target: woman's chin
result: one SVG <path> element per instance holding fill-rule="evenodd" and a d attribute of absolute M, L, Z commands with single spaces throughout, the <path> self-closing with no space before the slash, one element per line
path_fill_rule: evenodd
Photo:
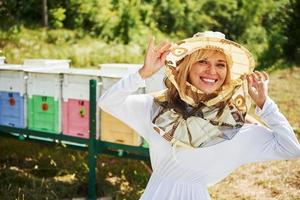
<path fill-rule="evenodd" d="M 207 94 L 210 94 L 215 92 L 216 90 L 217 92 L 217 88 L 214 86 L 209 86 L 211 85 L 207 86 L 209 85 L 202 86 L 204 85 L 200 85 L 198 86 L 194 86 L 196 87 L 203 92 Z"/>
<path fill-rule="evenodd" d="M 217 90 L 212 90 L 214 89 L 210 90 L 204 90 L 206 91 L 201 90 L 206 94 L 211 94 L 215 92 Z"/>

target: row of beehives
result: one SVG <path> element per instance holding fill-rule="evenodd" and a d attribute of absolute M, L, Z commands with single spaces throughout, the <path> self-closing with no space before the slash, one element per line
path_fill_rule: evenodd
<path fill-rule="evenodd" d="M 107 89 L 118 80 L 129 73 L 137 70 L 142 65 L 134 64 L 104 64 L 100 65 L 100 69 L 78 69 L 69 67 L 71 61 L 67 60 L 39 59 L 25 59 L 23 65 L 4 64 L 4 58 L 0 59 L 0 125 L 15 127 L 47 132 L 57 134 L 63 134 L 76 137 L 89 138 L 89 79 L 98 79 L 97 98 Z M 135 132 L 120 121 L 108 114 L 102 111 L 97 113 L 97 126 L 102 129 L 97 128 L 97 132 L 101 140 L 138 146 L 142 144 L 142 139 Z M 138 91 L 141 93 L 163 89 L 162 81 L 164 76 L 161 72 L 146 81 L 145 86 Z"/>

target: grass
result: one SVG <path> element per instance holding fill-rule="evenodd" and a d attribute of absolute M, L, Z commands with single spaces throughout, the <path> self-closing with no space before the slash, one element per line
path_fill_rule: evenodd
<path fill-rule="evenodd" d="M 25 142 L 7 138 L 1 138 L 0 143 L 0 199 L 6 199 L 4 200 L 15 199 L 69 199 L 77 197 L 87 197 L 87 175 L 88 171 L 87 164 L 87 153 L 68 149 L 58 145 L 41 144 L 30 142 Z M 112 196 L 116 199 L 138 199 L 143 190 L 150 175 L 143 164 L 139 161 L 113 158 L 109 156 L 99 155 L 97 161 L 97 196 Z"/>
<path fill-rule="evenodd" d="M 287 118 L 294 128 L 300 137 L 300 123 L 299 119 L 300 113 L 300 93 L 298 92 L 300 87 L 300 68 L 294 67 L 285 70 L 281 70 L 275 71 L 272 75 L 270 85 L 270 96 L 278 103 L 279 107 L 283 113 Z"/>

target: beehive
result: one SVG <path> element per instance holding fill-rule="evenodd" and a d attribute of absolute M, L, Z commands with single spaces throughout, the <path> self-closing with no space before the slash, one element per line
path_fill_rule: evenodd
<path fill-rule="evenodd" d="M 64 59 L 24 59 L 23 66 L 25 68 L 36 68 L 53 69 L 64 69 L 69 68 L 70 64 L 70 60 Z"/>
<path fill-rule="evenodd" d="M 100 84 L 100 70 L 90 69 L 77 69 L 73 68 L 73 69 L 64 70 L 63 75 L 62 94 L 63 100 L 62 104 L 63 122 L 63 134 L 72 136 L 85 138 L 89 138 L 89 102 L 90 104 L 89 95 L 89 81 L 92 79 L 97 80 Z M 97 112 L 96 120 L 97 133 L 99 133 L 99 112 Z M 100 93 L 98 85 L 97 92 L 97 100 L 99 97 Z"/>
<path fill-rule="evenodd" d="M 63 60 L 61 66 L 56 59 L 55 61 L 56 65 L 52 62 L 52 66 L 47 64 L 47 67 L 41 68 L 32 69 L 24 70 L 28 73 L 27 90 L 28 97 L 27 100 L 27 106 L 28 128 L 34 130 L 44 131 L 58 134 L 62 132 L 61 113 L 61 90 L 62 70 L 70 67 L 67 65 L 65 60 Z M 39 67 L 39 64 L 35 65 Z"/>
<path fill-rule="evenodd" d="M 101 129 L 100 136 L 101 140 L 117 143 L 125 144 L 129 145 L 138 146 L 142 144 L 142 139 L 135 131 L 119 120 L 107 113 L 101 110 L 100 120 L 101 126 L 100 124 Z M 102 86 L 101 93 L 105 92 L 108 89 L 119 80 L 123 77 L 133 72 L 138 70 L 142 65 L 138 64 L 101 64 L 100 67 L 102 79 Z M 144 88 L 141 88 L 137 93 L 144 93 Z"/>
<path fill-rule="evenodd" d="M 22 65 L 0 64 L 0 120 L 0 124 L 2 125 L 20 128 L 26 128 L 26 100 L 25 96 L 26 90 L 26 83 L 25 76 Z"/>

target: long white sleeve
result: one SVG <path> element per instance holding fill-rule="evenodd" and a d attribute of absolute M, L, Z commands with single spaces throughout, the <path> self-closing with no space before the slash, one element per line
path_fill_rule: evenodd
<path fill-rule="evenodd" d="M 268 125 L 269 129 L 260 125 L 255 125 L 249 126 L 246 136 L 245 141 L 242 145 L 246 145 L 243 148 L 245 155 L 245 162 L 250 162 L 270 160 L 275 160 L 290 159 L 300 157 L 300 145 L 292 128 L 287 120 L 279 110 L 276 104 L 268 97 L 262 109 L 256 108 L 256 114 Z"/>
<path fill-rule="evenodd" d="M 131 94 L 137 91 L 144 82 L 139 73 L 135 72 L 122 79 L 115 84 L 102 95 L 99 100 L 99 105 L 102 109 L 125 123 L 135 130 L 139 134 L 146 139 L 148 139 L 146 128 L 149 126 L 150 116 L 150 109 L 152 105 L 152 100 L 150 95 L 140 94 Z"/>

